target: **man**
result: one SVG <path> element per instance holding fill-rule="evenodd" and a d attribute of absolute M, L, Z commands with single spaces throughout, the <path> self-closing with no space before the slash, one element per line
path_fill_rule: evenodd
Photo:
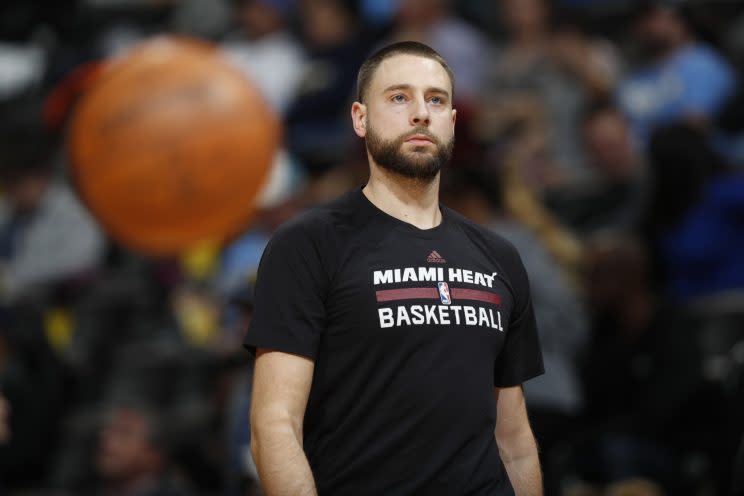
<path fill-rule="evenodd" d="M 384 48 L 364 62 L 358 76 L 358 100 L 351 109 L 354 131 L 366 141 L 370 170 L 369 183 L 328 205 L 301 215 L 278 230 L 266 249 L 258 271 L 253 319 L 245 343 L 256 352 L 251 418 L 253 453 L 267 495 L 542 495 L 536 444 L 527 420 L 521 383 L 543 371 L 527 278 L 519 256 L 511 245 L 438 203 L 439 170 L 450 158 L 454 138 L 453 77 L 446 62 L 426 45 L 404 41 Z"/>
<path fill-rule="evenodd" d="M 259 87 L 266 99 L 279 114 L 284 113 L 296 95 L 302 80 L 303 70 L 306 61 L 302 46 L 292 33 L 288 25 L 294 2 L 288 0 L 240 0 L 236 2 L 235 17 L 240 29 L 230 34 L 222 44 L 222 51 L 229 60 Z"/>
<path fill-rule="evenodd" d="M 680 121 L 691 123 L 697 126 L 709 124 L 723 107 L 736 88 L 736 77 L 730 65 L 714 48 L 697 40 L 684 15 L 682 8 L 669 0 L 645 0 L 637 15 L 636 30 L 639 46 L 646 63 L 623 80 L 618 89 L 618 101 L 623 111 L 629 118 L 635 136 L 645 147 L 654 130 L 660 126 Z"/>
<path fill-rule="evenodd" d="M 642 155 L 634 144 L 629 122 L 618 107 L 610 102 L 600 100 L 589 105 L 583 115 L 581 128 L 585 155 L 592 174 L 581 181 L 548 191 L 545 196 L 545 203 L 562 222 L 583 238 L 589 238 L 608 230 L 630 231 L 638 224 L 645 199 L 647 180 L 645 166 Z"/>
<path fill-rule="evenodd" d="M 23 122 L 13 128 L 0 130 L 0 181 L 3 186 L 3 197 L 0 201 L 0 298 L 6 303 L 16 303 L 58 283 L 82 277 L 95 270 L 101 261 L 105 247 L 105 239 L 97 225 L 68 184 L 55 179 L 52 162 L 57 142 L 42 129 L 40 124 Z"/>
<path fill-rule="evenodd" d="M 193 494 L 188 485 L 170 466 L 168 450 L 165 444 L 164 419 L 150 408 L 131 400 L 112 407 L 100 432 L 95 462 L 100 480 L 99 486 L 95 488 L 94 493 L 110 496 L 188 496 Z"/>

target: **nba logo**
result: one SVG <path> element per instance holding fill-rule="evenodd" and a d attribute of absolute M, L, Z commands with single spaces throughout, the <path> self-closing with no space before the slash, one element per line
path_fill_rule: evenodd
<path fill-rule="evenodd" d="M 450 291 L 447 282 L 438 282 L 438 289 L 441 303 L 447 305 L 451 304 Z"/>

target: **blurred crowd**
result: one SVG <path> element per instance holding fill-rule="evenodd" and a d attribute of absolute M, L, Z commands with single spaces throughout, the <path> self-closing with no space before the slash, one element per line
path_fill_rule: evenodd
<path fill-rule="evenodd" d="M 353 135 L 349 115 L 359 65 L 377 46 L 409 38 L 427 43 L 441 53 L 456 73 L 457 142 L 452 163 L 442 175 L 443 202 L 510 240 L 519 249 L 529 274 L 547 373 L 525 385 L 529 414 L 538 439 L 548 496 L 744 495 L 744 3 L 733 0 L 59 0 L 55 2 L 4 0 L 0 12 L 0 494 L 31 494 L 148 496 L 260 494 L 250 454 L 249 411 L 252 356 L 240 347 L 252 307 L 252 284 L 262 251 L 274 228 L 300 211 L 362 185 L 368 172 L 363 144 Z M 123 53 L 139 41 L 163 33 L 178 33 L 213 41 L 227 60 L 254 81 L 283 121 L 286 135 L 274 163 L 272 186 L 261 195 L 259 212 L 241 235 L 220 246 L 200 245 L 176 257 L 151 257 L 131 251 L 108 236 L 76 194 L 65 144 L 65 127 L 92 64 Z"/>

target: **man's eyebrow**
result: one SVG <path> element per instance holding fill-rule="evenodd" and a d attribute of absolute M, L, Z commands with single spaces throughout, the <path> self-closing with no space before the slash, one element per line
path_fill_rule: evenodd
<path fill-rule="evenodd" d="M 391 91 L 402 90 L 407 90 L 411 88 L 412 87 L 408 84 L 394 84 L 396 85 L 387 86 L 389 87 L 385 88 L 383 92 L 386 93 Z"/>
<path fill-rule="evenodd" d="M 427 89 L 427 92 L 432 93 L 439 93 L 449 96 L 449 92 L 447 90 L 437 87 L 431 87 Z"/>
<path fill-rule="evenodd" d="M 396 84 L 386 87 L 383 92 L 387 93 L 391 91 L 404 90 L 410 90 L 412 85 L 406 84 Z M 437 93 L 449 96 L 449 92 L 443 88 L 435 87 L 428 87 L 425 92 L 428 93 Z"/>

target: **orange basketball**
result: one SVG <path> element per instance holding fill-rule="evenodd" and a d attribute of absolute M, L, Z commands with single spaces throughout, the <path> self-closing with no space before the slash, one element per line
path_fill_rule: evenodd
<path fill-rule="evenodd" d="M 163 37 L 147 41 L 109 64 L 78 104 L 70 129 L 69 149 L 75 180 L 80 193 L 92 212 L 115 239 L 132 248 L 152 254 L 176 254 L 201 241 L 220 241 L 244 228 L 254 210 L 254 201 L 268 174 L 280 137 L 279 121 L 254 85 L 239 72 L 223 60 L 213 45 L 192 39 Z"/>

